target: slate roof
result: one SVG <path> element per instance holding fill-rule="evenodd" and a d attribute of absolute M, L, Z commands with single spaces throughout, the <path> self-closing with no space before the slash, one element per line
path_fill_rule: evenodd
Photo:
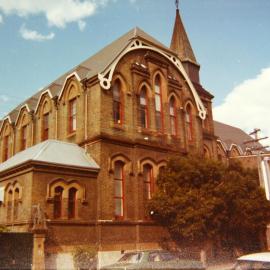
<path fill-rule="evenodd" d="M 40 96 L 43 92 L 49 89 L 53 97 L 59 95 L 61 91 L 67 77 L 71 74 L 75 72 L 77 73 L 81 80 L 89 79 L 97 75 L 105 69 L 108 65 L 112 63 L 115 58 L 124 50 L 131 40 L 137 38 L 148 43 L 148 44 L 153 45 L 172 54 L 176 55 L 174 51 L 171 50 L 167 47 L 151 36 L 140 29 L 141 28 L 136 27 L 125 34 L 105 47 L 95 54 L 72 69 L 62 75 L 54 81 L 38 91 L 37 93 L 25 101 L 18 105 L 15 109 L 10 112 L 7 116 L 10 116 L 11 122 L 15 122 L 18 114 L 20 110 L 23 105 L 27 104 L 30 110 L 35 110 Z"/>
<path fill-rule="evenodd" d="M 191 46 L 189 39 L 182 21 L 180 15 L 178 8 L 176 11 L 176 15 L 174 28 L 170 47 L 173 51 L 177 52 L 178 55 L 181 61 L 189 61 L 198 65 L 196 58 Z"/>
<path fill-rule="evenodd" d="M 47 164 L 61 165 L 70 166 L 78 168 L 82 168 L 98 170 L 100 168 L 97 164 L 89 154 L 86 154 L 84 149 L 75 144 L 54 140 L 47 140 L 24 150 L 18 153 L 6 161 L 0 164 L 0 173 L 23 164 L 29 161 L 34 161 L 43 162 Z"/>
<path fill-rule="evenodd" d="M 218 136 L 221 141 L 228 151 L 231 148 L 232 144 L 236 144 L 238 146 L 242 149 L 243 153 L 250 148 L 255 147 L 255 148 L 263 146 L 259 143 L 254 143 L 244 144 L 244 142 L 249 141 L 254 139 L 249 135 L 239 128 L 235 127 L 216 121 L 214 121 L 214 131 L 216 136 Z"/>

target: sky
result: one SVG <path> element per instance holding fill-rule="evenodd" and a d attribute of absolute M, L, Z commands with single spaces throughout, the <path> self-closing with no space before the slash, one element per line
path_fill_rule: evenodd
<path fill-rule="evenodd" d="M 58 77 L 134 27 L 138 26 L 167 46 L 170 45 L 175 16 L 175 0 L 18 0 L 0 0 L 0 117 L 3 117 L 18 104 Z M 200 75 L 202 85 L 215 96 L 213 103 L 215 119 L 241 128 L 248 132 L 259 127 L 262 131 L 261 136 L 270 136 L 270 15 L 270 0 L 180 0 L 179 8 L 184 24 L 197 59 L 201 66 Z M 270 144 L 270 139 L 265 143 Z"/>

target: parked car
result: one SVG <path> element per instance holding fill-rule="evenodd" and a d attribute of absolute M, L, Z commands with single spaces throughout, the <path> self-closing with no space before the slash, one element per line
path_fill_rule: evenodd
<path fill-rule="evenodd" d="M 111 265 L 103 267 L 102 270 L 130 270 L 136 269 L 151 270 L 149 269 L 156 270 L 172 269 L 177 270 L 205 270 L 205 269 L 200 261 L 193 260 L 187 259 L 180 259 L 179 255 L 180 254 L 162 250 L 154 250 L 156 251 L 150 250 L 152 251 L 142 251 L 130 252 L 126 253 L 115 263 Z"/>
<path fill-rule="evenodd" d="M 257 253 L 245 255 L 238 258 L 233 270 L 266 270 L 266 269 L 270 270 L 270 252 L 260 252 L 262 253 Z"/>

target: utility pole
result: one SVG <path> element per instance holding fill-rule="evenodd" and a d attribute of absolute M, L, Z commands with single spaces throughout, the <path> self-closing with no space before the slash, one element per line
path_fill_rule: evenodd
<path fill-rule="evenodd" d="M 250 136 L 254 135 L 254 139 L 250 140 L 244 142 L 244 144 L 252 144 L 254 145 L 250 147 L 250 150 L 255 151 L 257 158 L 257 164 L 258 172 L 259 176 L 260 186 L 265 188 L 266 196 L 269 201 L 270 199 L 270 187 L 269 183 L 270 179 L 268 179 L 269 176 L 267 172 L 269 171 L 269 167 L 266 165 L 268 164 L 266 160 L 262 157 L 263 150 L 264 150 L 270 146 L 265 146 L 259 145 L 259 142 L 268 138 L 269 137 L 259 137 L 259 133 L 261 130 L 257 128 L 253 128 L 255 129 L 250 133 L 249 134 Z"/>

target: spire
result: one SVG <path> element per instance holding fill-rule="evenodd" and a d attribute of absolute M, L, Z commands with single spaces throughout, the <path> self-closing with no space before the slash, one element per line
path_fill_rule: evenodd
<path fill-rule="evenodd" d="M 182 21 L 180 16 L 179 9 L 179 0 L 175 0 L 176 10 L 176 14 L 175 21 L 171 43 L 170 47 L 178 56 L 182 62 L 187 72 L 190 76 L 190 78 L 196 82 L 199 82 L 199 64 L 198 64 L 190 43 Z"/>
<path fill-rule="evenodd" d="M 177 7 L 176 11 L 176 15 L 174 27 L 170 48 L 177 53 L 181 60 L 184 61 L 189 61 L 193 62 L 197 64 L 197 62 L 190 43 L 188 37 L 181 19 L 178 7 L 178 1 L 176 0 L 176 7 Z"/>

